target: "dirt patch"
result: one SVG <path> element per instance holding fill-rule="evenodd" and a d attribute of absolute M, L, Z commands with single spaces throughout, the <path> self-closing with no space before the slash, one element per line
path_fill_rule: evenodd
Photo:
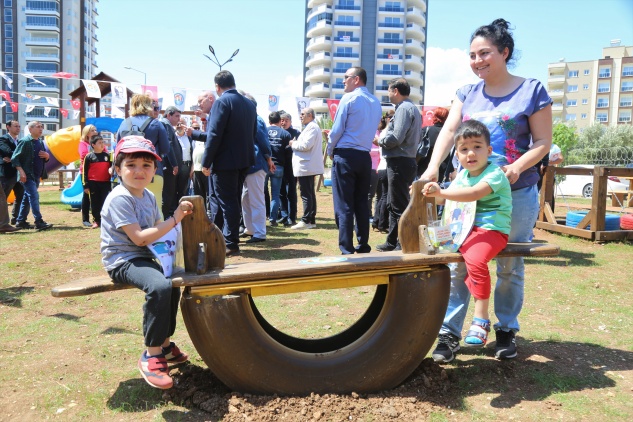
<path fill-rule="evenodd" d="M 212 420 L 235 421 L 270 421 L 282 419 L 289 420 L 363 420 L 372 415 L 379 420 L 389 419 L 413 421 L 426 419 L 433 412 L 444 412 L 445 399 L 437 400 L 443 396 L 449 397 L 450 383 L 447 371 L 429 359 L 425 359 L 404 384 L 394 390 L 375 394 L 362 394 L 352 393 L 348 395 L 327 394 L 292 397 L 282 397 L 275 395 L 256 395 L 233 393 L 221 384 L 209 370 L 190 365 L 181 369 L 174 375 L 175 387 L 165 393 L 164 397 L 187 408 L 197 408 L 209 414 Z"/>

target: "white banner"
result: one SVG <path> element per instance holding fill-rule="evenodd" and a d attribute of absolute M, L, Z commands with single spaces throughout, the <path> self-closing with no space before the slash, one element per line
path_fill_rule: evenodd
<path fill-rule="evenodd" d="M 94 98 L 101 98 L 101 92 L 98 84 L 97 81 L 91 80 L 87 80 L 83 79 L 81 80 L 85 87 L 87 97 Z"/>
<path fill-rule="evenodd" d="M 126 85 L 121 83 L 117 83 L 113 82 L 111 84 L 112 106 L 125 106 L 127 103 L 127 90 Z"/>

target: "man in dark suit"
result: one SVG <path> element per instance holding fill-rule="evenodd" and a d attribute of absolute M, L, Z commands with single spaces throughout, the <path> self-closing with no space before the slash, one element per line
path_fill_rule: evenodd
<path fill-rule="evenodd" d="M 22 184 L 18 183 L 17 172 L 11 163 L 11 157 L 16 148 L 20 134 L 20 123 L 16 120 L 12 120 L 6 123 L 7 134 L 0 137 L 0 157 L 2 160 L 0 163 L 0 180 L 4 193 L 8 197 L 12 190 L 15 196 L 15 199 L 12 210 L 11 224 L 15 226 L 17 219 L 24 192 Z"/>
<path fill-rule="evenodd" d="M 239 241 L 240 201 L 243 183 L 247 173 L 248 168 L 254 164 L 254 142 L 257 130 L 256 109 L 252 102 L 237 92 L 233 75 L 227 71 L 220 71 L 214 78 L 216 91 L 219 97 L 213 104 L 207 125 L 207 138 L 202 163 L 202 170 L 205 175 L 210 175 L 214 190 L 224 217 L 223 233 L 226 243 L 226 256 L 239 254 Z"/>

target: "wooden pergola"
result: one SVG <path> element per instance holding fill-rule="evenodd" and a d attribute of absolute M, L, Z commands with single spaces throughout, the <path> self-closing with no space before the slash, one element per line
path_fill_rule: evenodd
<path fill-rule="evenodd" d="M 79 118 L 81 129 L 85 126 L 86 118 L 86 104 L 90 106 L 96 103 L 96 117 L 100 117 L 101 109 L 101 98 L 96 98 L 88 97 L 85 88 L 82 83 L 79 87 L 70 93 L 71 99 L 80 101 L 80 118 Z M 101 94 L 102 98 L 111 92 L 111 82 L 118 83 L 120 82 L 104 72 L 101 72 L 90 80 L 97 81 Z M 129 115 L 129 103 L 130 99 L 135 93 L 129 89 L 126 89 L 126 103 L 124 111 L 126 119 Z"/>

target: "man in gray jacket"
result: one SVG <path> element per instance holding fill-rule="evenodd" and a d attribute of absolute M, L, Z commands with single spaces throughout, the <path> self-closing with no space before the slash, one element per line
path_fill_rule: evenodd
<path fill-rule="evenodd" d="M 398 238 L 398 227 L 399 219 L 409 203 L 409 187 L 413 182 L 416 175 L 416 152 L 420 138 L 421 126 L 421 113 L 409 98 L 410 86 L 404 78 L 395 78 L 389 84 L 388 91 L 389 99 L 395 106 L 395 114 L 388 127 L 386 136 L 378 141 L 383 150 L 383 155 L 387 160 L 388 197 L 389 229 L 386 242 L 377 246 L 377 250 L 383 252 L 400 249 Z"/>

